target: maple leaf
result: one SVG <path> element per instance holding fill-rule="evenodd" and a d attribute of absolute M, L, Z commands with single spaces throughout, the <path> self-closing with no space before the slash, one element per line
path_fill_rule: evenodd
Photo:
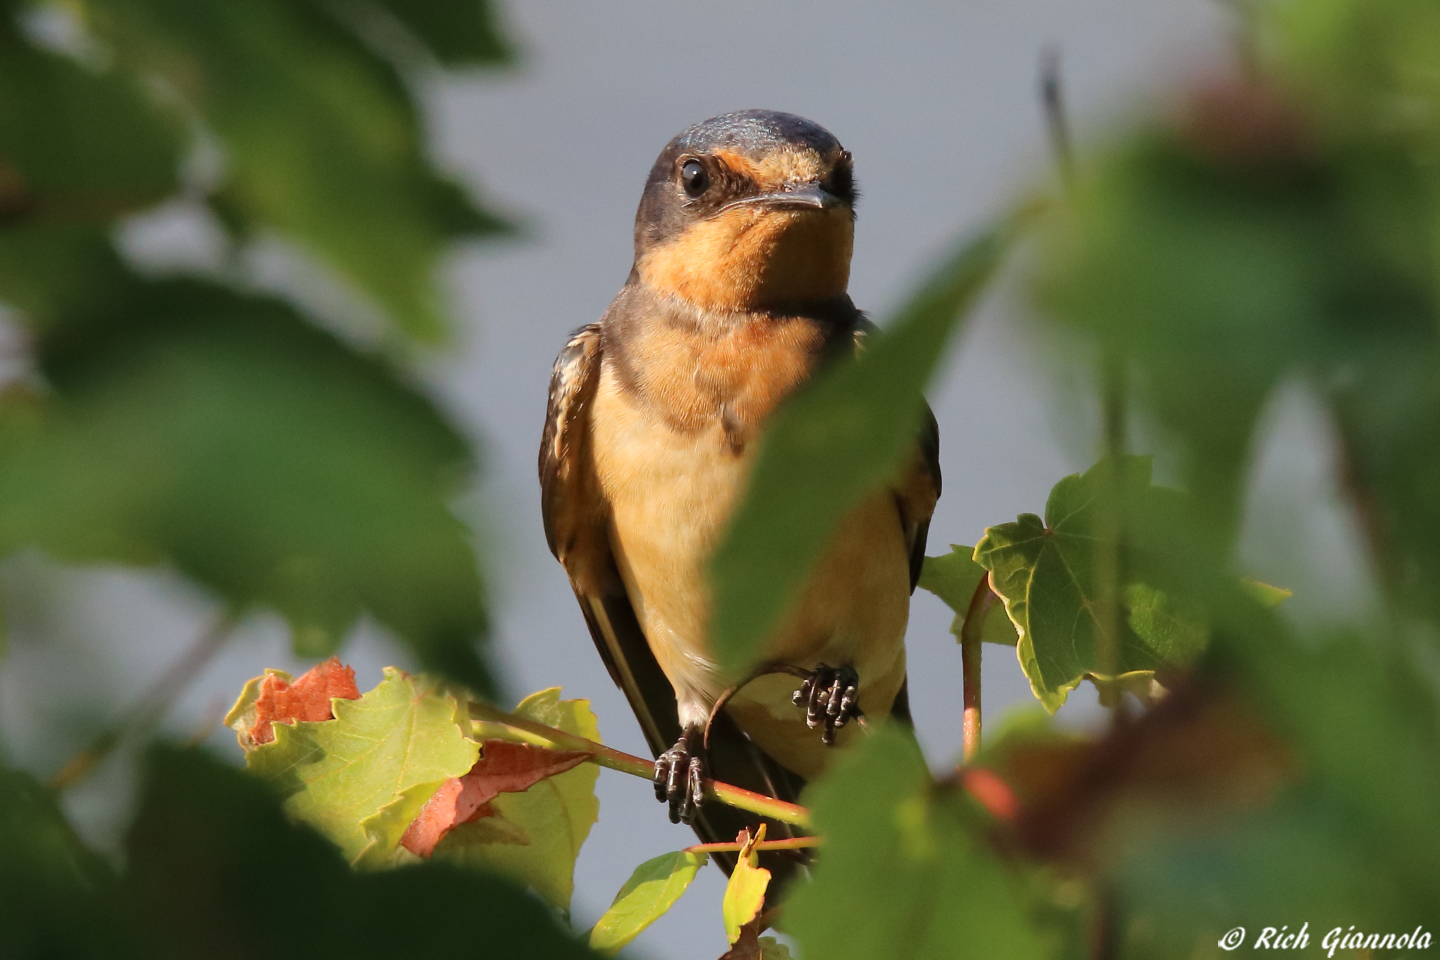
<path fill-rule="evenodd" d="M 316 722 L 333 719 L 332 700 L 337 698 L 351 700 L 360 699 L 353 668 L 341 663 L 336 656 L 313 667 L 296 680 L 285 671 L 269 669 L 262 676 L 250 680 L 225 719 L 225 724 L 235 730 L 242 748 L 248 751 L 275 740 L 272 723 Z"/>
<path fill-rule="evenodd" d="M 589 758 L 589 753 L 574 751 L 557 751 L 528 744 L 492 739 L 484 742 L 481 757 L 469 772 L 460 777 L 450 779 L 439 788 L 408 828 L 401 841 L 405 848 L 422 857 L 429 857 L 440 840 L 455 827 L 494 815 L 490 801 L 500 794 L 524 792 L 540 781 L 569 770 Z"/>
<path fill-rule="evenodd" d="M 473 768 L 480 745 L 464 735 L 456 715 L 463 709 L 455 697 L 438 690 L 432 681 L 387 666 L 382 683 L 356 700 L 335 699 L 335 718 L 275 726 L 275 740 L 249 752 L 246 763 L 252 771 L 272 782 L 284 797 L 288 814 L 317 828 L 338 845 L 350 863 L 369 868 L 393 864 L 402 835 L 441 785 Z"/>
<path fill-rule="evenodd" d="M 540 780 L 523 792 L 506 792 L 491 800 L 496 815 L 456 827 L 438 845 L 433 858 L 504 875 L 530 888 L 558 909 L 568 911 L 574 884 L 574 863 L 592 825 L 597 821 L 599 804 L 593 790 L 600 770 L 594 763 L 582 763 L 567 771 Z M 515 714 L 594 741 L 601 739 L 595 717 L 586 700 L 560 700 L 560 688 L 552 688 L 530 695 L 515 708 Z M 503 834 L 494 828 L 504 825 Z"/>

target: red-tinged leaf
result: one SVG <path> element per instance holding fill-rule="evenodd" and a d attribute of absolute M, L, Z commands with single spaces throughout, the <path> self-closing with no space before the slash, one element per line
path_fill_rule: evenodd
<path fill-rule="evenodd" d="M 995 818 L 1009 822 L 1015 821 L 1019 814 L 1020 806 L 1014 790 L 1005 780 L 992 771 L 978 767 L 968 767 L 961 772 L 961 783 L 965 790 Z"/>
<path fill-rule="evenodd" d="M 332 699 L 360 699 L 353 669 L 333 657 L 312 668 L 296 680 L 282 670 L 267 670 L 263 676 L 250 680 L 224 722 L 237 732 L 241 744 L 247 751 L 274 740 L 273 723 L 333 720 Z"/>
<path fill-rule="evenodd" d="M 485 741 L 481 758 L 468 774 L 446 782 L 428 802 L 407 830 L 401 842 L 405 848 L 422 857 L 429 857 L 438 843 L 454 827 L 494 814 L 488 803 L 501 793 L 518 793 L 549 777 L 568 771 L 589 757 L 589 753 L 574 751 L 557 751 L 531 745 L 493 739 Z"/>
<path fill-rule="evenodd" d="M 430 799 L 402 837 L 401 845 L 419 856 L 429 857 L 437 843 L 454 827 L 494 815 L 494 811 L 488 802 L 475 802 L 479 792 L 471 787 L 467 777 L 453 778 L 445 782 Z"/>
<path fill-rule="evenodd" d="M 353 669 L 341 663 L 337 657 L 332 657 L 307 671 L 292 684 L 274 674 L 267 675 L 262 682 L 256 705 L 255 720 L 249 735 L 258 744 L 274 740 L 273 722 L 318 721 L 333 719 L 331 701 L 335 698 L 355 700 L 360 698 Z"/>

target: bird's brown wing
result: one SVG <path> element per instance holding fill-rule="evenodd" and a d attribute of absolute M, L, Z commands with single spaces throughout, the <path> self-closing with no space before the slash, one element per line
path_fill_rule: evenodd
<path fill-rule="evenodd" d="M 641 725 L 647 743 L 656 755 L 669 747 L 680 734 L 673 691 L 649 649 L 619 575 L 610 543 L 609 510 L 594 472 L 591 448 L 590 411 L 598 383 L 602 357 L 600 325 L 592 324 L 576 330 L 554 363 L 539 461 L 543 521 L 550 549 L 566 570 L 598 650 L 613 680 L 624 692 Z"/>
<path fill-rule="evenodd" d="M 651 651 L 620 576 L 610 540 L 609 509 L 595 475 L 591 447 L 590 414 L 602 367 L 603 337 L 599 323 L 577 329 L 555 361 L 539 460 L 544 525 L 550 549 L 565 568 L 593 639 L 610 674 L 625 695 L 642 728 L 652 754 L 658 757 L 681 736 L 675 693 Z M 794 803 L 805 783 L 759 750 L 723 713 L 710 730 L 709 765 L 713 778 Z M 759 818 L 724 805 L 707 803 L 693 825 L 704 842 L 732 841 L 742 828 L 757 829 Z M 788 827 L 771 822 L 770 836 L 786 836 Z M 734 856 L 720 855 L 717 859 L 729 873 Z"/>

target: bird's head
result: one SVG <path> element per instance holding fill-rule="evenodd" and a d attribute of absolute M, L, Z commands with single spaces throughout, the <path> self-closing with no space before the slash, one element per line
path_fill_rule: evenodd
<path fill-rule="evenodd" d="M 636 274 L 650 288 L 712 310 L 757 310 L 809 303 L 843 295 L 847 287 L 853 242 L 855 192 L 851 156 L 827 130 L 798 116 L 771 111 L 753 110 L 720 115 L 689 128 L 671 140 L 652 167 L 638 211 L 635 230 Z"/>

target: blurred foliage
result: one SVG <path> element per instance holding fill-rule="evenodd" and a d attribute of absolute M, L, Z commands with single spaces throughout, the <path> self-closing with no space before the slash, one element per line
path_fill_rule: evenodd
<path fill-rule="evenodd" d="M 935 784 L 912 738 L 889 727 L 868 740 L 807 795 L 819 831 L 827 840 L 812 883 L 798 889 L 789 902 L 782 927 L 798 939 L 805 955 L 854 960 L 882 957 L 937 958 L 1060 957 L 1059 928 L 1051 929 L 1042 904 L 1034 902 L 1027 871 L 1002 862 L 984 840 L 985 814 L 952 784 Z"/>
<path fill-rule="evenodd" d="M 303 826 L 290 824 L 265 784 L 196 751 L 165 748 L 153 751 L 136 815 L 127 840 L 125 872 L 117 875 L 85 853 L 42 788 L 24 774 L 4 773 L 3 856 L 0 870 L 11 896 L 0 907 L 0 941 L 7 957 L 261 958 L 391 957 L 471 951 L 478 937 L 498 956 L 583 957 L 592 955 L 563 931 L 540 904 L 500 879 L 439 864 L 371 874 L 353 872 L 330 843 Z"/>
<path fill-rule="evenodd" d="M 394 321 L 392 340 L 436 340 L 445 330 L 436 268 L 453 238 L 494 233 L 502 226 L 428 161 L 413 85 L 432 64 L 494 64 L 509 56 L 489 8 L 477 0 L 390 4 L 265 1 L 242 8 L 209 3 L 99 0 L 74 3 L 3 4 L 0 35 L 0 301 L 26 333 L 34 376 L 11 383 L 0 400 L 0 550 L 38 546 L 67 561 L 172 564 L 238 608 L 265 604 L 288 617 L 299 655 L 327 656 L 367 611 L 411 646 L 422 664 L 486 691 L 492 682 L 474 646 L 487 627 L 471 534 L 451 511 L 473 473 L 471 446 L 416 387 L 394 357 L 362 352 L 321 330 L 291 305 L 245 292 L 233 283 L 247 243 L 286 237 L 346 278 Z M 227 235 L 232 262 L 211 279 L 158 279 L 136 272 L 111 243 L 117 224 L 172 197 L 208 206 Z"/>
<path fill-rule="evenodd" d="M 842 363 L 804 388 L 779 412 L 767 431 L 741 506 L 711 565 L 716 590 L 712 628 L 717 655 L 734 668 L 750 663 L 762 640 L 794 599 L 839 521 L 882 484 L 891 480 L 913 453 L 915 437 L 929 414 L 921 393 L 959 325 L 989 281 L 1027 214 L 1027 209 L 961 245 L 927 279 L 885 333 L 864 344 L 853 361 Z"/>

